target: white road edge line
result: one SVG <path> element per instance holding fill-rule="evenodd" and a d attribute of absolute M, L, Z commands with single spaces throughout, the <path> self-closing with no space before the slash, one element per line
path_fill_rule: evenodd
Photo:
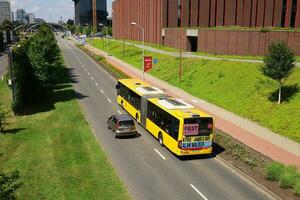
<path fill-rule="evenodd" d="M 122 112 L 118 110 L 118 113 L 121 114 L 122 114 Z"/>
<path fill-rule="evenodd" d="M 166 160 L 166 158 L 156 149 L 153 150 L 164 160 Z"/>
<path fill-rule="evenodd" d="M 99 83 L 95 82 L 95 85 L 98 86 L 98 84 Z"/>
<path fill-rule="evenodd" d="M 201 196 L 204 200 L 208 200 L 196 187 L 192 184 L 189 185 Z"/>
<path fill-rule="evenodd" d="M 100 90 L 103 95 L 104 93 L 104 91 L 102 89 Z"/>
<path fill-rule="evenodd" d="M 108 97 L 107 100 L 110 102 L 108 103 L 112 103 L 110 99 Z"/>

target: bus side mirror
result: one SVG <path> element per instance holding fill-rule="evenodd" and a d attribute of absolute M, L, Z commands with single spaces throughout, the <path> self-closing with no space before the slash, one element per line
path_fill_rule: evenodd
<path fill-rule="evenodd" d="M 119 88 L 120 90 L 120 85 L 118 83 L 116 86 L 117 91 Z"/>

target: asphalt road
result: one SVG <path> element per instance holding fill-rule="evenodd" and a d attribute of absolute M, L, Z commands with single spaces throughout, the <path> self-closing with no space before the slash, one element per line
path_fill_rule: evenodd
<path fill-rule="evenodd" d="M 5 54 L 1 56 L 0 57 L 0 79 L 2 75 L 3 75 L 7 68 L 8 64 L 8 58 L 6 54 Z"/>
<path fill-rule="evenodd" d="M 70 68 L 75 81 L 74 86 L 77 93 L 79 102 L 83 109 L 90 125 L 113 166 L 121 179 L 127 188 L 132 198 L 137 200 L 164 199 L 170 199 L 174 200 L 178 199 L 231 200 L 237 199 L 238 200 L 248 199 L 259 200 L 269 199 L 271 198 L 258 190 L 233 171 L 223 165 L 215 158 L 203 158 L 180 160 L 165 148 L 161 147 L 157 141 L 148 133 L 140 127 L 138 127 L 139 137 L 122 139 L 115 139 L 111 131 L 107 129 L 106 120 L 112 113 L 124 112 L 117 104 L 115 87 L 116 81 L 101 68 L 90 58 L 74 46 L 70 41 L 59 39 L 59 45 L 63 52 L 66 64 Z"/>

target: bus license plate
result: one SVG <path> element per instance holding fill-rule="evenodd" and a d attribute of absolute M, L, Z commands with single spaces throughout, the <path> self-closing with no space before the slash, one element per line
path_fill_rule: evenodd
<path fill-rule="evenodd" d="M 182 147 L 185 148 L 198 148 L 209 147 L 213 144 L 212 143 L 211 141 L 203 141 L 205 142 L 199 141 L 201 142 L 183 142 Z"/>

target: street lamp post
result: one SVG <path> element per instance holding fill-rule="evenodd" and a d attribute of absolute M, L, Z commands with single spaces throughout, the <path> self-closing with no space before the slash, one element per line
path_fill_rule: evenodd
<path fill-rule="evenodd" d="M 105 33 L 107 34 L 105 35 L 106 41 L 106 51 L 107 59 L 106 57 L 107 65 L 108 67 L 109 65 L 109 59 L 108 44 L 108 27 L 101 23 L 99 25 L 104 27 L 106 29 Z"/>
<path fill-rule="evenodd" d="M 142 79 L 144 82 L 144 61 L 145 49 L 144 51 L 145 37 L 144 28 L 140 26 L 140 25 L 135 22 L 131 22 L 131 25 L 137 26 L 142 32 Z"/>
<path fill-rule="evenodd" d="M 180 3 L 181 3 L 180 6 L 180 38 L 181 36 L 180 45 L 180 51 L 179 66 L 179 82 L 182 82 L 182 59 L 183 43 L 183 0 L 181 0 Z"/>
<path fill-rule="evenodd" d="M 8 48 L 7 51 L 8 55 L 9 59 L 8 57 L 10 72 L 10 77 L 12 88 L 13 104 L 16 100 L 15 91 L 15 80 L 13 68 L 13 53 L 11 48 Z"/>

